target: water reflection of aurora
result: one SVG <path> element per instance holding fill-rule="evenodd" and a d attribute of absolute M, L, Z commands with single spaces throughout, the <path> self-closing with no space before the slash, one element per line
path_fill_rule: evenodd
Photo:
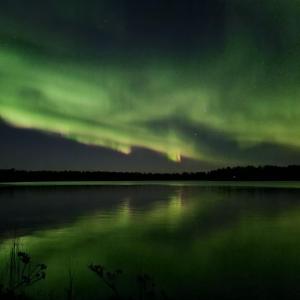
<path fill-rule="evenodd" d="M 203 295 L 240 294 L 249 289 L 250 295 L 255 289 L 269 293 L 279 293 L 290 292 L 291 298 L 295 291 L 299 277 L 300 262 L 298 258 L 300 244 L 297 238 L 300 226 L 299 219 L 300 207 L 297 199 L 299 192 L 283 191 L 236 189 L 204 190 L 200 193 L 192 193 L 179 188 L 167 201 L 158 201 L 143 209 L 137 209 L 131 202 L 131 198 L 125 197 L 116 208 L 84 216 L 73 223 L 60 228 L 38 231 L 21 238 L 22 247 L 30 252 L 35 259 L 46 263 L 49 267 L 47 280 L 36 287 L 32 292 L 51 290 L 59 295 L 63 294 L 67 283 L 69 267 L 74 271 L 77 293 L 87 295 L 97 287 L 100 294 L 103 290 L 92 273 L 88 272 L 87 265 L 92 262 L 99 262 L 111 268 L 119 267 L 125 270 L 125 283 L 132 287 L 135 273 L 143 271 L 153 274 L 157 282 L 176 295 L 189 293 Z M 1 244 L 1 262 L 11 242 L 7 240 Z"/>

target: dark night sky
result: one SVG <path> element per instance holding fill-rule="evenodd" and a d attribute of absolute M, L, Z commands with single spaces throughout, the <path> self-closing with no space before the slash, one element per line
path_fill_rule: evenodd
<path fill-rule="evenodd" d="M 0 129 L 1 142 L 0 155 L 0 168 L 113 170 L 164 171 L 192 171 L 230 165 L 261 164 L 300 164 L 300 6 L 298 0 L 186 0 L 163 0 L 141 1 L 133 0 L 39 1 L 1 0 L 0 5 Z"/>

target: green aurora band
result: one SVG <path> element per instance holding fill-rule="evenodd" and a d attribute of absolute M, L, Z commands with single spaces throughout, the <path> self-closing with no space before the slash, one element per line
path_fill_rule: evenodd
<path fill-rule="evenodd" d="M 158 28 L 170 22 L 172 12 L 166 12 L 159 24 L 151 27 L 151 12 L 139 12 L 146 28 L 150 28 L 153 32 L 138 33 L 137 28 L 131 28 L 124 8 L 115 9 L 123 1 L 90 1 L 90 6 L 80 2 L 60 1 L 45 2 L 43 8 L 33 1 L 25 3 L 14 1 L 14 5 L 3 0 L 0 20 L 0 118 L 12 125 L 56 134 L 82 143 L 102 146 L 129 154 L 134 147 L 142 147 L 166 154 L 171 159 L 177 161 L 184 157 L 211 162 L 234 163 L 255 163 L 259 161 L 257 151 L 261 145 L 268 144 L 300 152 L 300 2 L 296 0 L 240 1 L 236 0 L 218 1 L 213 0 L 207 10 L 213 13 L 203 21 L 207 26 L 199 34 L 197 30 L 186 25 L 191 37 L 185 45 L 181 34 L 167 46 L 162 42 L 168 31 L 153 33 Z M 217 4 L 222 7 L 222 20 L 218 26 L 211 26 Z M 80 26 L 88 27 L 96 38 L 78 34 Z M 180 29 L 178 12 L 173 22 Z M 58 25 L 53 26 L 54 20 L 59 20 Z M 138 12 L 132 18 L 137 19 Z M 179 5 L 181 1 L 173 1 Z"/>

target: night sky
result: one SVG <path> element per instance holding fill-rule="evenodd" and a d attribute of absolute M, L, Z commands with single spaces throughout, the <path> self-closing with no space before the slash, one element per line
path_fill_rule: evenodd
<path fill-rule="evenodd" d="M 76 1 L 72 0 L 0 0 L 0 168 L 105 170 L 138 171 L 193 171 L 230 165 L 267 164 L 300 164 L 300 0 L 97 0 Z"/>

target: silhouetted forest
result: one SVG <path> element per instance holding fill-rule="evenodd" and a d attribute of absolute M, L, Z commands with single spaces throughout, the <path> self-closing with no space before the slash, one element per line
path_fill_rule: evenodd
<path fill-rule="evenodd" d="M 294 165 L 284 167 L 272 166 L 262 166 L 256 167 L 252 166 L 242 167 L 229 167 L 205 172 L 183 173 L 149 173 L 127 172 L 113 172 L 91 171 L 29 171 L 10 169 L 6 169 L 0 170 L 0 182 L 26 182 L 59 181 L 140 181 L 163 180 L 204 180 L 217 181 L 221 180 L 232 181 L 247 181 L 266 180 L 281 181 L 300 180 L 300 166 Z"/>

